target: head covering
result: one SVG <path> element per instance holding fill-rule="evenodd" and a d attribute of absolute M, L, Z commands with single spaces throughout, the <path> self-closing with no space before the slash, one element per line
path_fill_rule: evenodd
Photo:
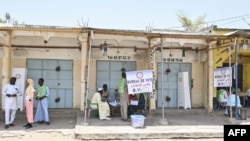
<path fill-rule="evenodd" d="M 98 91 L 102 91 L 104 89 L 102 88 L 98 88 L 97 92 Z"/>

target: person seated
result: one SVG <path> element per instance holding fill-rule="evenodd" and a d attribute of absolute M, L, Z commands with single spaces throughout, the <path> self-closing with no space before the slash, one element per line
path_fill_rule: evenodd
<path fill-rule="evenodd" d="M 219 110 L 221 106 L 224 107 L 226 107 L 228 99 L 228 93 L 225 89 L 225 88 L 222 87 L 218 89 L 217 92 L 217 110 Z M 227 116 L 228 114 L 227 108 L 225 108 L 225 110 L 224 115 Z"/>
<path fill-rule="evenodd" d="M 110 120 L 113 119 L 109 117 L 110 115 L 110 108 L 108 103 L 106 102 L 108 101 L 103 102 L 101 97 L 102 91 L 103 93 L 103 88 L 98 88 L 98 89 L 97 93 L 96 91 L 91 100 L 91 103 L 97 103 L 98 105 L 99 119 L 102 120 Z M 91 105 L 92 108 L 97 108 L 97 106 L 95 105 Z"/>
<path fill-rule="evenodd" d="M 138 95 L 136 94 L 129 94 L 129 98 L 128 113 L 128 117 L 129 117 L 134 114 L 136 109 L 138 105 L 139 104 L 133 103 L 131 105 L 131 100 L 138 101 Z"/>
<path fill-rule="evenodd" d="M 239 96 L 237 94 L 237 106 L 236 104 L 236 95 L 234 90 L 233 93 L 229 95 L 227 103 L 228 110 L 229 112 L 228 111 L 229 115 L 228 113 L 229 117 L 230 115 L 229 107 L 231 106 L 234 110 L 236 107 L 238 108 L 241 108 L 242 107 L 241 104 Z M 240 110 L 238 114 L 239 116 L 240 114 Z"/>
<path fill-rule="evenodd" d="M 228 95 L 226 90 L 222 87 L 223 88 L 218 89 L 217 94 L 217 99 L 218 104 L 217 107 L 218 105 L 217 109 L 219 106 L 225 106 L 227 103 L 228 99 Z"/>
<path fill-rule="evenodd" d="M 107 84 L 103 84 L 103 89 L 102 98 L 108 98 L 109 96 L 109 92 Z"/>
<path fill-rule="evenodd" d="M 146 109 L 145 108 L 145 98 L 143 93 L 138 94 L 130 95 L 129 96 L 129 101 L 130 103 L 128 107 L 128 117 L 129 117 L 134 114 L 143 114 L 142 110 Z M 134 103 L 135 104 L 131 103 L 131 100 L 138 101 Z"/>
<path fill-rule="evenodd" d="M 247 89 L 246 93 L 245 91 L 245 105 L 246 107 L 250 107 L 250 89 Z"/>

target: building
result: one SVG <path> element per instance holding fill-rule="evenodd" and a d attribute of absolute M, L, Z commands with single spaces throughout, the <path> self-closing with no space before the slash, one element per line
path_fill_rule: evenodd
<path fill-rule="evenodd" d="M 60 27 L 52 26 L 18 25 L 16 26 L 0 25 L 0 62 L 1 66 L 0 71 L 2 78 L 1 85 L 7 84 L 13 68 L 27 68 L 27 77 L 34 79 L 34 83 L 42 76 L 45 80 L 45 84 L 49 86 L 52 94 L 49 98 L 49 108 L 77 108 L 84 110 L 85 97 L 91 98 L 97 88 L 102 86 L 105 82 L 108 86 L 113 96 L 117 87 L 117 83 L 121 76 L 121 69 L 128 71 L 152 69 L 154 72 L 154 92 L 148 94 L 149 100 L 149 109 L 152 110 L 162 107 L 169 108 L 176 108 L 178 103 L 178 81 L 177 77 L 178 73 L 184 71 L 189 73 L 191 100 L 192 107 L 200 107 L 205 108 L 211 112 L 213 108 L 212 100 L 214 91 L 213 82 L 213 59 L 211 59 L 213 53 L 211 48 L 220 40 L 229 39 L 229 37 L 224 35 L 217 35 L 210 31 L 192 32 L 160 30 L 148 30 L 144 31 L 124 30 L 102 29 L 85 27 L 81 28 Z"/>

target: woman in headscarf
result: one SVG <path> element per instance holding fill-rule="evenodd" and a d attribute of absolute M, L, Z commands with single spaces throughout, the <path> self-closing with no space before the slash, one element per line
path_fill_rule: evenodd
<path fill-rule="evenodd" d="M 27 82 L 27 87 L 25 93 L 26 95 L 25 100 L 26 112 L 27 124 L 23 126 L 27 129 L 32 128 L 33 118 L 33 109 L 34 101 L 33 101 L 35 94 L 34 84 L 32 79 L 27 79 L 26 84 Z"/>

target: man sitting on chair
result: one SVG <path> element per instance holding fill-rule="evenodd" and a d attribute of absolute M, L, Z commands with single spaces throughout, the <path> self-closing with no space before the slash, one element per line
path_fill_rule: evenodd
<path fill-rule="evenodd" d="M 110 109 L 108 104 L 107 101 L 103 101 L 101 97 L 101 95 L 103 91 L 103 89 L 102 88 L 98 88 L 98 91 L 94 94 L 92 98 L 91 103 L 97 103 L 98 105 L 99 116 L 100 120 L 111 120 L 111 118 L 109 118 L 110 114 Z M 97 108 L 97 106 L 95 105 L 91 105 L 92 108 Z"/>

